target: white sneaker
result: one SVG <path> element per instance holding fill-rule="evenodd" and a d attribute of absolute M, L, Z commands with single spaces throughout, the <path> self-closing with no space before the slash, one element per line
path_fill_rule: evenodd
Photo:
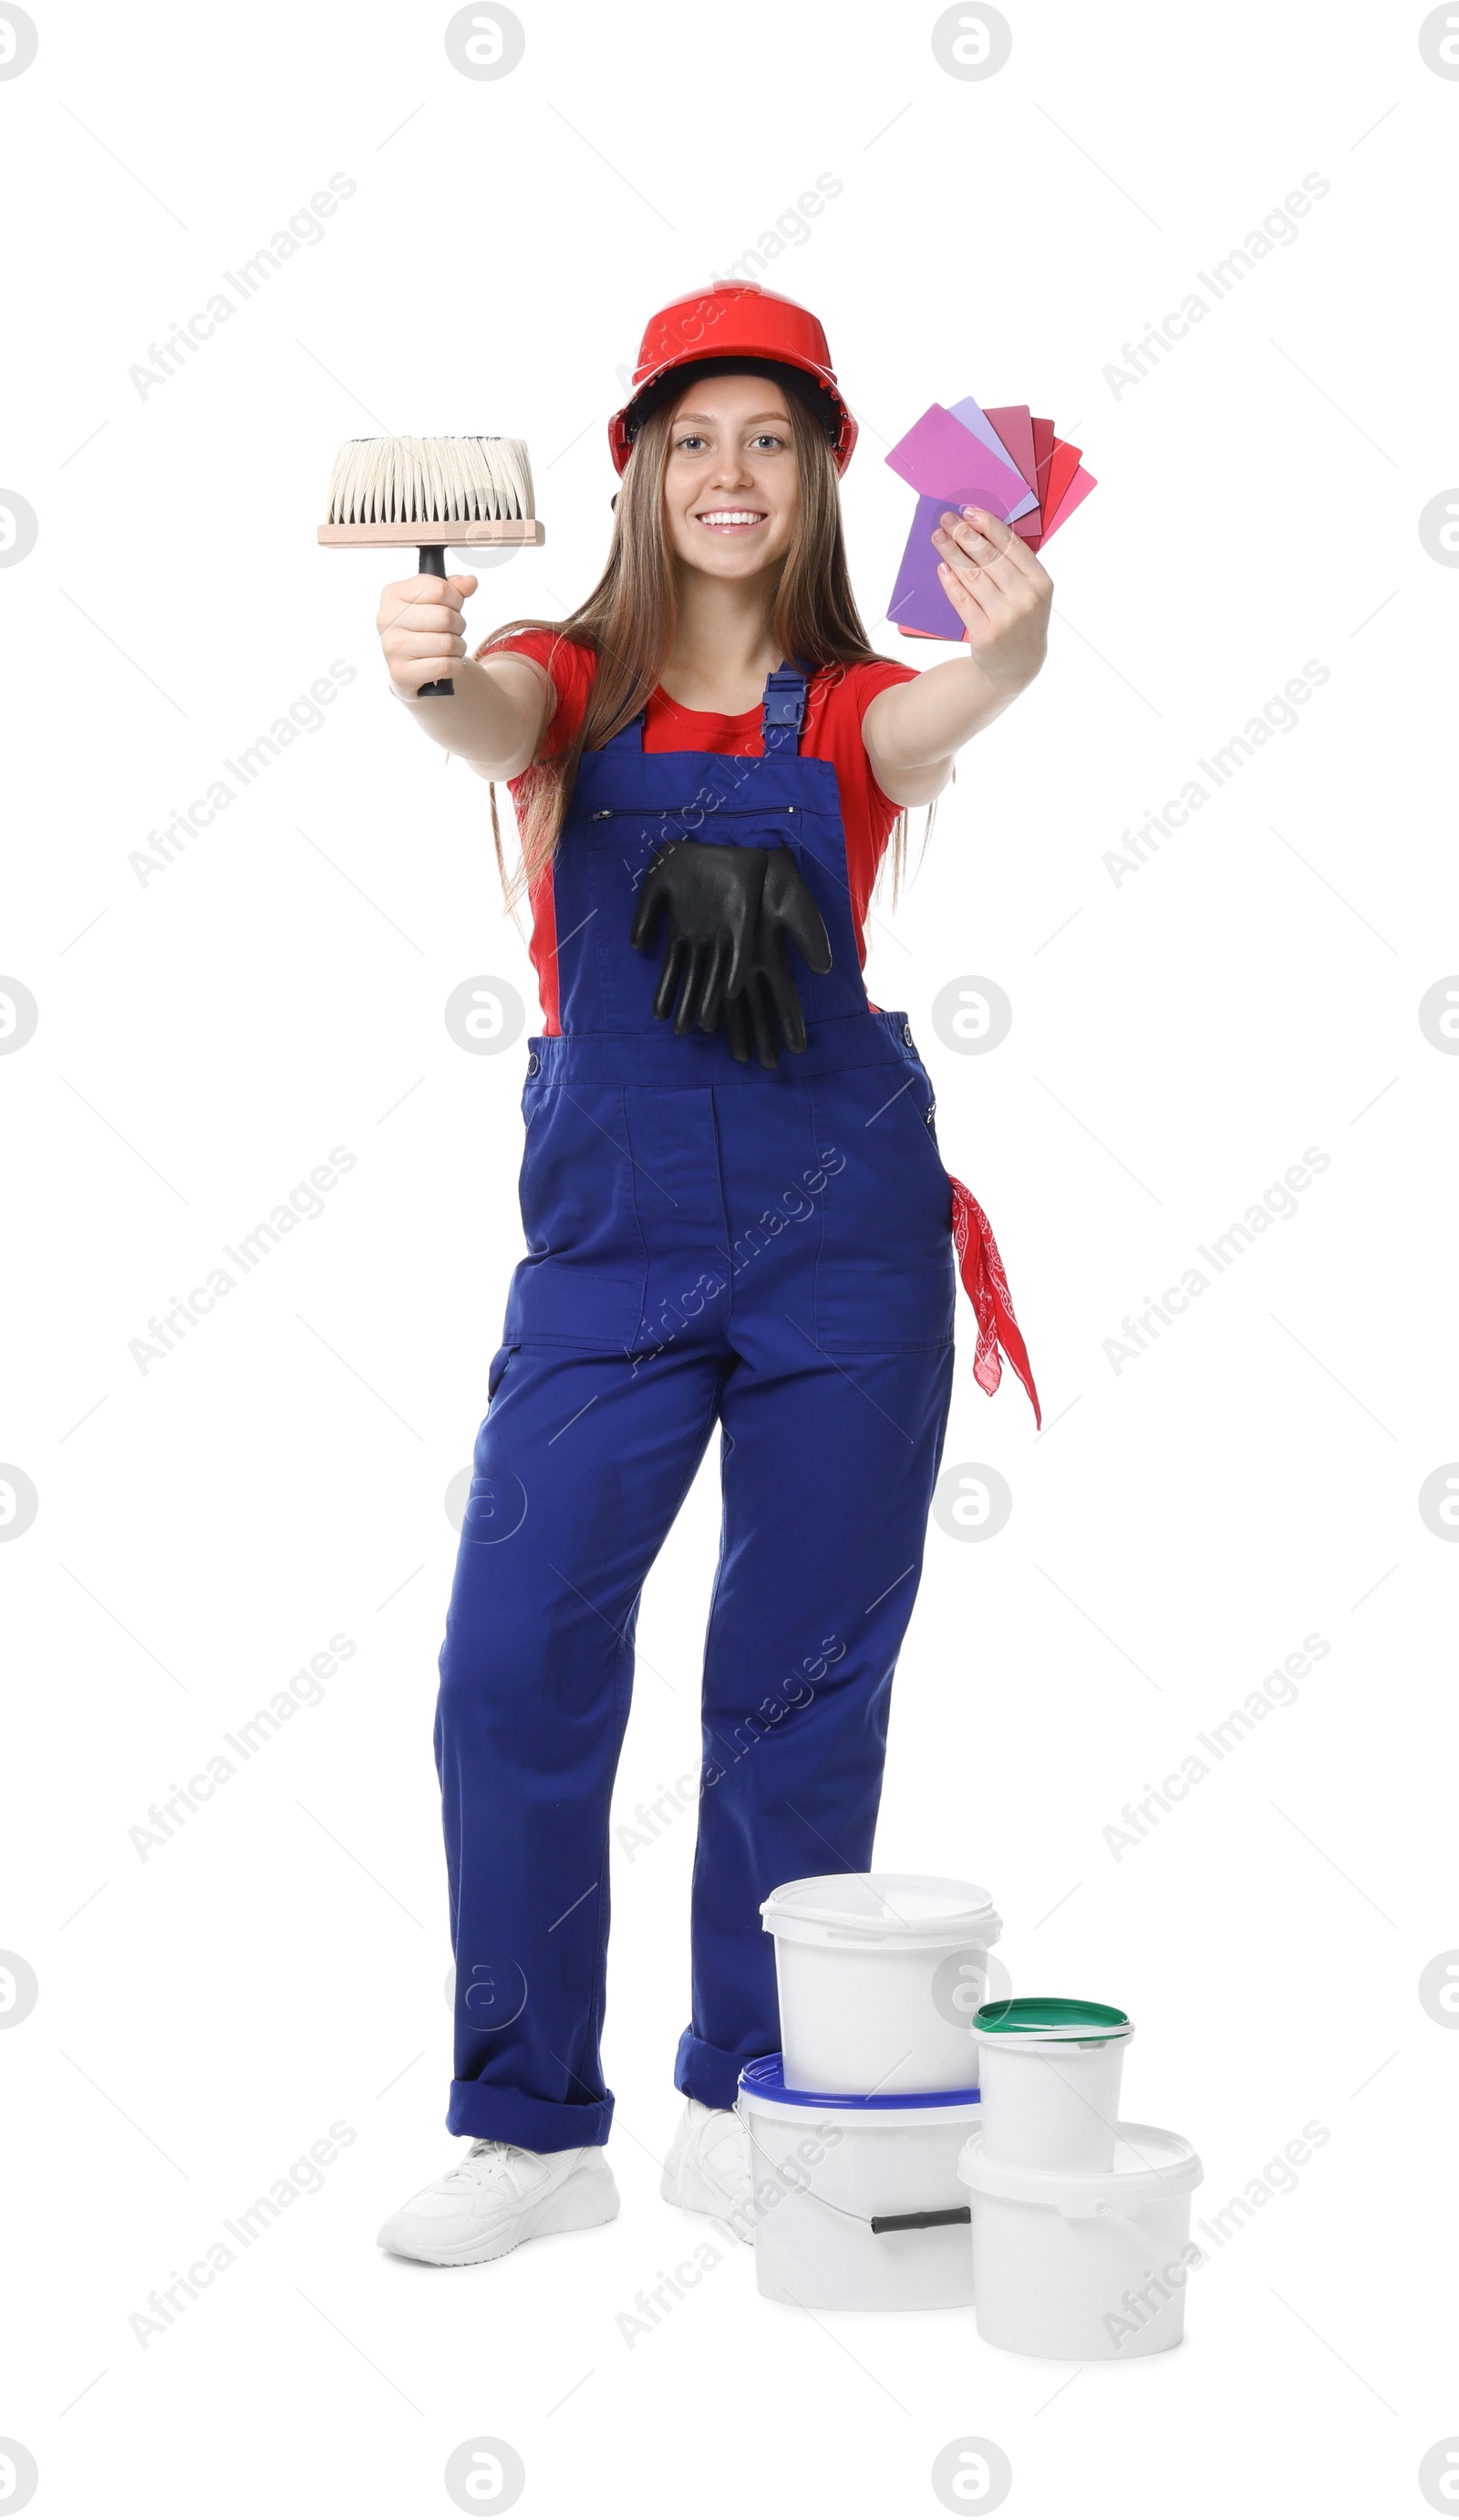
<path fill-rule="evenodd" d="M 530 2238 L 593 2227 L 612 2220 L 620 2210 L 616 2186 L 602 2148 L 577 2148 L 539 2154 L 496 2140 L 476 2139 L 459 2165 L 411 2199 L 387 2220 L 378 2234 L 378 2245 L 398 2255 L 436 2265 L 467 2265 L 497 2259 Z"/>
<path fill-rule="evenodd" d="M 747 2129 L 734 2110 L 716 2109 L 689 2097 L 662 2173 L 660 2191 L 665 2200 L 684 2209 L 719 2217 L 743 2216 L 752 2202 L 751 2160 Z"/>

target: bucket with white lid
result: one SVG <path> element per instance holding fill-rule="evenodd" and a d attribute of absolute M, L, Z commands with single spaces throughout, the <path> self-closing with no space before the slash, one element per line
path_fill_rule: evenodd
<path fill-rule="evenodd" d="M 1018 2354 L 1068 2361 L 1127 2361 L 1172 2348 L 1182 2340 L 1186 2282 L 1203 2256 L 1190 2239 L 1190 2195 L 1205 2174 L 1189 2141 L 1171 2132 L 1125 2121 L 1119 2126 L 1112 2168 L 1098 2173 L 1035 2169 L 992 2158 L 984 2130 L 971 2134 L 959 2159 L 959 2177 L 970 2194 L 978 2331 L 986 2342 Z"/>
<path fill-rule="evenodd" d="M 988 1953 L 1002 1931 L 989 1893 L 979 1885 L 940 1877 L 891 1873 L 847 1873 L 797 1880 L 779 1886 L 760 1907 L 765 1929 L 774 1935 L 786 2082 L 796 2089 L 845 2094 L 918 2093 L 965 2089 L 977 2079 L 968 2032 L 988 1990 Z"/>
<path fill-rule="evenodd" d="M 974 2297 L 969 2200 L 958 2166 L 978 2118 L 978 2097 L 972 2089 L 864 2097 L 788 2089 L 780 2055 L 771 2055 L 741 2069 L 737 2107 L 749 2133 L 757 2286 L 763 2295 L 809 2310 L 921 2310 L 971 2306 Z"/>
<path fill-rule="evenodd" d="M 1057 1998 L 1023 1998 L 983 2004 L 974 2019 L 987 2157 L 1041 2169 L 1109 2171 L 1114 2159 L 1124 2055 L 1134 2029 L 1127 2013 L 1106 2004 Z"/>

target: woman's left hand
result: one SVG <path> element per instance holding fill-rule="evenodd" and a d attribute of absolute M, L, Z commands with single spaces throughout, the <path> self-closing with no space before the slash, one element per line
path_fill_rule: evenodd
<path fill-rule="evenodd" d="M 1046 571 L 1014 531 L 988 511 L 967 508 L 960 516 L 948 509 L 931 538 L 939 557 L 941 585 L 964 625 L 969 651 L 978 667 L 1005 699 L 1013 697 L 1035 679 L 1044 659 L 1053 588 Z"/>
<path fill-rule="evenodd" d="M 862 715 L 862 738 L 873 776 L 885 795 L 899 807 L 929 803 L 947 784 L 955 755 L 974 735 L 998 716 L 1036 677 L 1044 659 L 1053 589 L 1047 573 L 1011 529 L 989 512 L 970 508 L 960 517 L 949 510 L 932 537 L 942 564 L 939 581 L 966 629 L 966 644 L 940 662 L 875 694 Z"/>

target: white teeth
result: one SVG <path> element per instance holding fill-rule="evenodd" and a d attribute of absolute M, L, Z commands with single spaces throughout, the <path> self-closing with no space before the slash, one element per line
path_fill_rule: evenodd
<path fill-rule="evenodd" d="M 726 511 L 722 512 L 704 512 L 698 520 L 708 524 L 755 524 L 764 520 L 762 512 Z"/>

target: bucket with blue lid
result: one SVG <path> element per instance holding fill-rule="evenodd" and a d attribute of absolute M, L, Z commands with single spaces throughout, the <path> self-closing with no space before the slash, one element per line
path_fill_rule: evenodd
<path fill-rule="evenodd" d="M 974 2088 L 855 2095 L 787 2086 L 782 2057 L 776 2053 L 748 2063 L 740 2072 L 737 2108 L 749 2134 L 756 2278 L 762 2295 L 808 2310 L 920 2310 L 973 2305 L 970 2198 L 958 2175 L 959 2158 L 979 2123 L 979 2094 Z M 963 2065 L 973 2050 L 964 2031 Z"/>

